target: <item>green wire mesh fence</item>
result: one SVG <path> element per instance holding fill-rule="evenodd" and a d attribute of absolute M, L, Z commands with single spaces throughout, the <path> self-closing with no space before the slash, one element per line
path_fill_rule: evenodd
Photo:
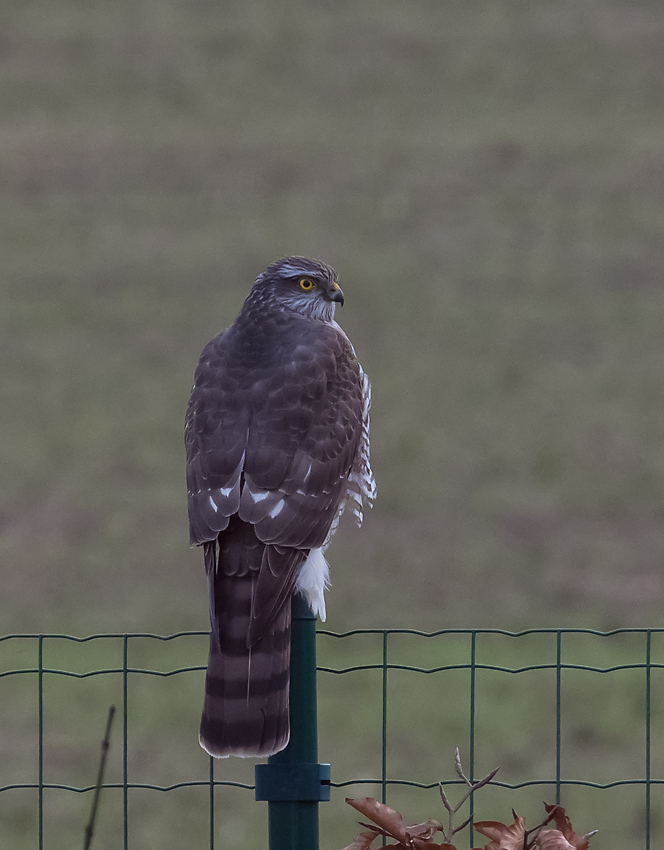
<path fill-rule="evenodd" d="M 318 631 L 320 758 L 332 764 L 332 802 L 321 806 L 322 847 L 341 847 L 353 837 L 355 816 L 343 803 L 343 796 L 377 796 L 414 820 L 439 816 L 438 784 L 459 785 L 453 766 L 454 747 L 459 746 L 466 773 L 474 780 L 500 765 L 499 776 L 474 804 L 477 818 L 510 820 L 512 806 L 520 813 L 544 799 L 566 805 L 579 832 L 601 829 L 595 846 L 647 850 L 661 842 L 664 813 L 664 725 L 664 628 L 600 631 L 581 629 L 533 629 L 515 632 L 492 629 L 456 629 L 435 631 L 359 629 L 343 633 Z M 206 659 L 207 631 L 162 636 L 143 633 L 90 635 L 8 635 L 0 638 L 3 743 L 0 770 L 0 825 L 10 847 L 77 847 L 76 828 L 82 837 L 83 808 L 70 802 L 91 792 L 105 716 L 111 702 L 117 704 L 118 720 L 102 805 L 107 817 L 99 823 L 99 847 L 182 846 L 177 832 L 181 820 L 188 847 L 265 846 L 262 804 L 253 801 L 253 762 L 208 760 L 194 742 L 205 666 L 191 661 Z M 157 802 L 144 795 L 162 791 Z"/>

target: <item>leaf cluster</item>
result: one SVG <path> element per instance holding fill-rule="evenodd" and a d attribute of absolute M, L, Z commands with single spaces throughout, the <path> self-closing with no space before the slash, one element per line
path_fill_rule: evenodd
<path fill-rule="evenodd" d="M 451 805 L 441 784 L 440 789 L 441 798 L 448 815 L 445 825 L 434 819 L 428 819 L 422 823 L 406 824 L 402 815 L 388 806 L 370 797 L 353 799 L 347 797 L 345 801 L 373 823 L 359 822 L 365 828 L 345 850 L 369 850 L 375 839 L 382 836 L 397 842 L 385 845 L 396 850 L 458 850 L 452 842 L 453 836 L 465 828 L 470 822 L 470 817 L 458 826 L 454 826 L 454 818 L 466 801 L 480 788 L 490 783 L 497 773 L 497 769 L 478 782 L 472 783 L 464 776 L 457 748 L 455 763 L 456 772 L 467 785 L 467 791 L 455 806 Z M 546 818 L 534 827 L 527 829 L 525 819 L 512 811 L 513 821 L 509 824 L 496 821 L 479 821 L 474 824 L 475 830 L 489 840 L 488 844 L 472 850 L 588 850 L 590 837 L 595 833 L 580 836 L 576 833 L 563 807 L 544 803 Z"/>

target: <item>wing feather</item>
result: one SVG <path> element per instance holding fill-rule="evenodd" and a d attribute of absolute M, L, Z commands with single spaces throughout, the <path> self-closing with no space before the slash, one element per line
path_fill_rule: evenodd
<path fill-rule="evenodd" d="M 323 547 L 349 493 L 363 432 L 364 405 L 363 374 L 350 343 L 339 327 L 300 315 L 279 315 L 270 327 L 239 322 L 208 344 L 201 357 L 186 418 L 187 470 L 191 540 L 198 545 L 215 539 L 234 515 L 252 526 L 257 540 L 267 545 L 260 564 L 252 614 L 252 641 L 267 628 L 293 590 L 296 573 L 311 548 Z"/>

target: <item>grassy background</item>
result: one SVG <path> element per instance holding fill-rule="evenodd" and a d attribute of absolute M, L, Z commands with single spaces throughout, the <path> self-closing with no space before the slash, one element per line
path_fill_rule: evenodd
<path fill-rule="evenodd" d="M 3 632 L 173 631 L 206 627 L 205 585 L 200 553 L 187 549 L 181 424 L 196 360 L 206 340 L 232 321 L 256 274 L 280 255 L 316 255 L 338 268 L 348 303 L 339 315 L 375 385 L 371 449 L 380 495 L 361 532 L 344 523 L 331 551 L 330 628 L 385 627 L 661 626 L 664 589 L 664 333 L 664 171 L 664 10 L 655 0 L 531 0 L 268 2 L 14 0 L 0 9 L 0 306 L 2 369 L 0 388 L 0 506 Z M 201 680 L 190 673 L 188 687 L 137 683 L 132 771 L 157 778 L 163 769 L 204 777 L 207 765 L 194 744 Z M 54 679 L 48 729 L 47 780 L 90 781 L 110 691 L 93 679 L 85 692 Z M 467 693 L 441 687 L 395 710 L 395 763 L 403 772 L 415 751 L 423 772 L 448 766 L 467 714 Z M 551 760 L 551 718 L 527 689 L 486 699 L 494 728 L 480 757 L 528 779 Z M 643 703 L 631 705 L 636 684 L 595 696 L 578 765 L 600 782 L 631 775 Z M 135 846 L 205 846 L 187 793 L 157 799 L 137 797 Z M 566 799 L 587 828 L 603 827 L 597 846 L 643 847 L 641 804 L 625 791 Z M 34 775 L 34 693 L 2 679 L 8 718 L 0 742 L 1 784 Z M 344 720 L 360 724 L 342 749 L 349 771 L 362 774 L 379 717 L 362 704 L 365 687 L 344 685 Z M 239 793 L 219 802 L 225 847 L 261 847 L 264 825 Z M 72 846 L 89 800 L 62 793 L 49 799 L 50 847 Z M 0 812 L 14 848 L 34 847 L 34 797 L 15 792 Z M 340 751 L 345 726 L 335 722 L 339 681 L 321 684 L 321 758 Z M 322 847 L 332 849 L 352 837 L 353 814 L 338 807 L 339 828 L 328 818 Z M 506 666 L 539 658 L 540 646 L 518 650 L 511 644 L 500 649 Z M 110 793 L 99 848 L 119 846 Z M 56 643 L 53 667 L 85 662 Z M 601 667 L 628 651 L 608 643 Z M 430 714 L 444 702 L 449 736 Z M 186 663 L 200 663 L 205 653 L 196 643 Z M 596 690 L 579 684 L 579 707 Z M 422 729 L 418 743 L 398 730 Z M 98 653 L 88 659 L 90 668 L 107 663 Z M 222 764 L 224 775 L 249 768 Z"/>

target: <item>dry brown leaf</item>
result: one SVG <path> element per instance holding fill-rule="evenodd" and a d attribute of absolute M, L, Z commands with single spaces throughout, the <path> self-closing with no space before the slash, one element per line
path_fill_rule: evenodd
<path fill-rule="evenodd" d="M 404 844 L 400 842 L 396 844 L 387 844 L 383 850 L 416 850 L 457 850 L 457 848 L 447 843 L 439 844 L 426 840 L 414 838 L 410 844 Z M 369 850 L 372 842 L 382 834 L 379 831 L 361 833 L 352 843 L 342 850 Z"/>
<path fill-rule="evenodd" d="M 407 841 L 408 837 L 403 820 L 403 816 L 388 806 L 370 797 L 364 798 L 346 798 L 346 802 L 362 814 L 375 822 L 383 834 L 394 838 L 403 843 Z"/>
<path fill-rule="evenodd" d="M 458 850 L 453 844 L 432 844 L 431 842 L 427 842 L 427 844 L 419 844 L 415 840 L 415 846 L 416 850 L 419 850 L 420 847 L 426 847 L 426 850 Z"/>
<path fill-rule="evenodd" d="M 346 802 L 378 825 L 375 832 L 395 839 L 399 842 L 396 846 L 400 850 L 424 850 L 424 848 L 441 848 L 445 849 L 450 845 L 440 845 L 431 841 L 435 833 L 441 826 L 438 821 L 431 819 L 418 824 L 404 824 L 402 815 L 372 797 L 354 799 L 346 798 Z M 364 850 L 369 847 L 373 838 L 367 843 L 369 833 L 364 833 L 356 839 L 357 844 L 350 846 L 351 850 Z M 361 824 L 373 829 L 371 825 Z"/>
<path fill-rule="evenodd" d="M 536 847 L 540 850 L 576 850 L 567 840 L 558 829 L 547 829 L 541 831 L 537 838 Z"/>
<path fill-rule="evenodd" d="M 372 843 L 380 834 L 376 831 L 367 831 L 359 834 L 350 845 L 348 845 L 342 850 L 369 850 Z"/>
<path fill-rule="evenodd" d="M 545 809 L 555 822 L 557 828 L 570 846 L 575 850 L 586 850 L 589 846 L 588 836 L 579 836 L 572 827 L 570 820 L 567 816 L 564 807 L 544 803 Z M 555 848 L 558 845 L 550 845 Z M 561 849 L 565 845 L 560 845 Z"/>
<path fill-rule="evenodd" d="M 408 835 L 411 839 L 429 842 L 437 831 L 441 828 L 441 823 L 433 819 L 429 819 L 419 824 L 406 825 L 405 829 Z M 432 847 L 440 847 L 436 844 L 433 844 Z"/>
<path fill-rule="evenodd" d="M 414 837 L 412 847 L 416 850 L 457 850 L 456 846 L 444 842 L 439 844 L 432 840 L 422 840 Z"/>
<path fill-rule="evenodd" d="M 500 822 L 490 821 L 483 821 L 475 823 L 475 829 L 483 835 L 491 839 L 491 843 L 487 845 L 481 850 L 522 850 L 525 833 L 525 819 L 515 815 L 513 824 L 508 826 Z"/>

